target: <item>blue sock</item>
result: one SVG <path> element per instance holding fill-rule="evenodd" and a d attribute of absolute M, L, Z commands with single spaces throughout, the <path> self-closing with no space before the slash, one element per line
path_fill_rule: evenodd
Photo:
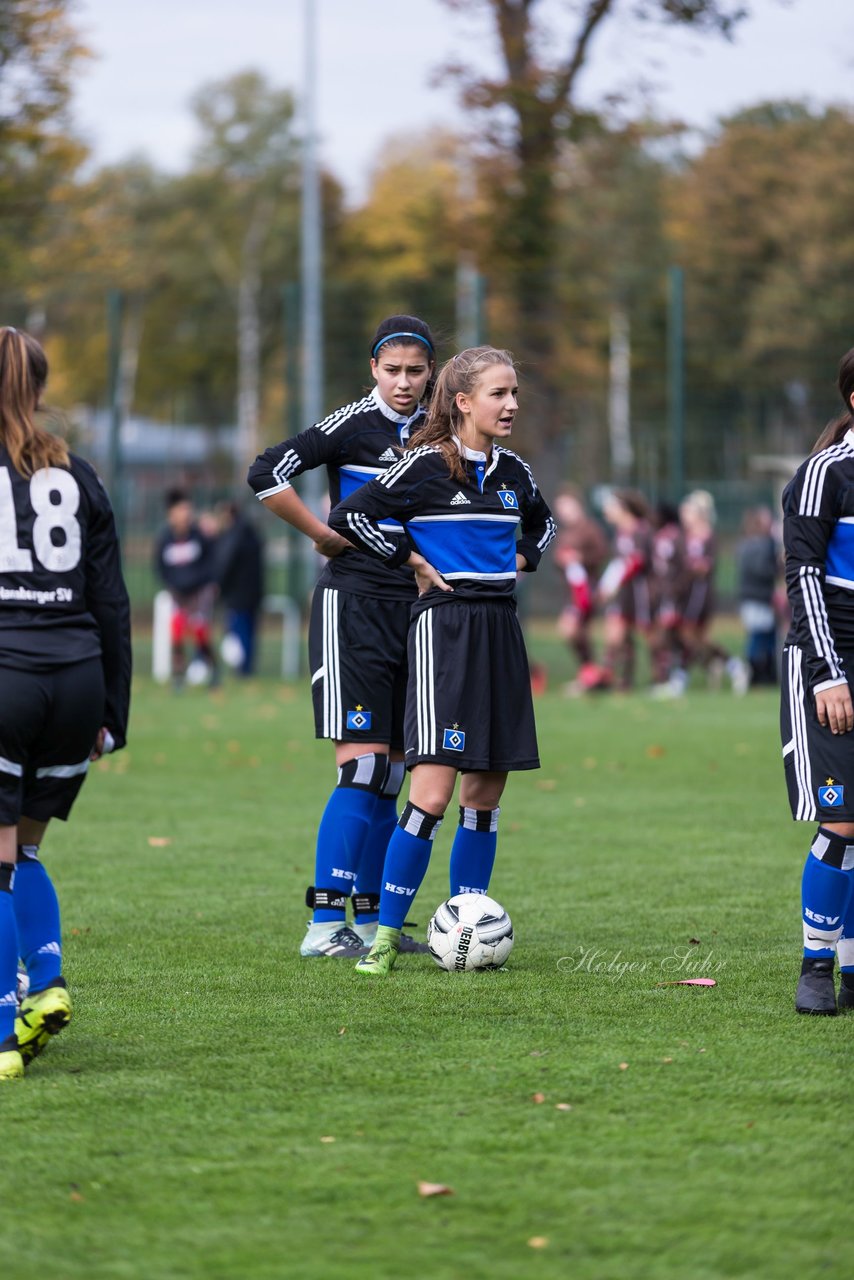
<path fill-rule="evenodd" d="M 18 945 L 12 891 L 15 875 L 15 866 L 11 863 L 0 862 L 0 1045 L 13 1034 L 17 1007 L 17 973 Z"/>
<path fill-rule="evenodd" d="M 501 809 L 481 810 L 459 805 L 459 824 L 451 850 L 450 863 L 450 896 L 461 893 L 487 894 L 496 854 L 498 818 Z"/>
<path fill-rule="evenodd" d="M 832 958 L 835 954 L 837 941 L 842 931 L 844 919 L 851 894 L 854 863 L 854 844 L 849 844 L 846 838 L 820 827 L 816 835 L 806 860 L 802 881 L 802 902 L 804 949 L 804 958 Z"/>
<path fill-rule="evenodd" d="M 429 865 L 433 839 L 442 819 L 407 802 L 389 845 L 385 861 L 380 902 L 379 925 L 400 929 Z"/>
<path fill-rule="evenodd" d="M 840 970 L 845 986 L 854 987 L 854 891 L 851 892 L 843 918 L 843 925 L 842 934 L 837 943 L 837 956 Z"/>
<path fill-rule="evenodd" d="M 396 828 L 398 819 L 397 798 L 402 787 L 405 775 L 405 764 L 401 761 L 389 761 L 381 794 L 377 797 L 371 824 L 363 846 L 357 873 L 353 898 L 354 914 L 360 925 L 378 920 L 380 894 L 384 864 L 388 846 Z"/>
<path fill-rule="evenodd" d="M 342 765 L 338 771 L 338 783 L 328 801 L 318 829 L 315 866 L 315 883 L 313 893 L 313 922 L 344 921 L 346 904 L 351 895 L 364 844 L 372 821 L 377 796 L 385 776 L 386 763 L 384 756 L 368 753 Z"/>
<path fill-rule="evenodd" d="M 31 993 L 41 991 L 61 975 L 62 965 L 60 910 L 56 891 L 47 871 L 37 856 L 38 845 L 20 846 L 13 893 L 13 904 L 17 929 L 19 953 L 27 970 Z"/>

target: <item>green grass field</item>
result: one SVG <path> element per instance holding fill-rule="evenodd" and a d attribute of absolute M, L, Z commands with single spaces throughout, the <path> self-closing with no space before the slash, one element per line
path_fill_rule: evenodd
<path fill-rule="evenodd" d="M 535 635 L 532 652 L 552 665 L 551 690 L 537 701 L 543 770 L 512 777 L 505 796 L 493 893 L 512 913 L 518 940 L 504 972 L 449 976 L 426 956 L 404 957 L 387 984 L 359 980 L 348 963 L 298 960 L 316 822 L 332 778 L 329 747 L 313 740 L 307 689 L 267 681 L 175 696 L 140 677 L 136 688 L 130 749 L 96 766 L 69 825 L 56 824 L 43 851 L 63 899 L 67 973 L 75 1001 L 75 1022 L 0 1100 L 7 1170 L 0 1276 L 322 1280 L 351 1274 L 443 1280 L 532 1277 L 614 1280 L 810 1277 L 834 1270 L 850 1249 L 847 1212 L 814 1160 L 843 1146 L 854 1019 L 799 1019 L 792 1010 L 799 955 L 798 883 L 811 829 L 789 821 L 779 756 L 776 695 L 757 691 L 742 700 L 697 689 L 679 703 L 655 703 L 642 694 L 577 702 L 561 696 L 562 657 Z M 455 820 L 450 810 L 413 915 L 423 929 L 434 905 L 447 895 L 447 858 Z M 657 984 L 690 975 L 715 977 L 714 989 Z M 419 1180 L 448 1184 L 454 1195 L 420 1198 Z"/>

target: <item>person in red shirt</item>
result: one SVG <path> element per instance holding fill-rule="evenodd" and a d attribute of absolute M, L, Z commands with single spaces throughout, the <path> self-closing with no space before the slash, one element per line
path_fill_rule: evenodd
<path fill-rule="evenodd" d="M 595 595 L 598 576 L 607 558 L 608 548 L 604 533 L 595 519 L 590 516 L 578 491 L 573 486 L 564 486 L 555 499 L 554 512 L 558 525 L 555 555 L 555 561 L 565 583 L 567 591 L 566 601 L 558 619 L 559 632 L 579 661 L 579 670 L 568 691 L 575 693 L 598 687 L 604 671 L 595 660 L 592 635 L 592 626 L 595 614 Z"/>

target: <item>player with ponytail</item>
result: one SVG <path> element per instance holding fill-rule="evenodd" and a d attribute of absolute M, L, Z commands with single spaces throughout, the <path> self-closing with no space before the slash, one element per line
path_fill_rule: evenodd
<path fill-rule="evenodd" d="M 49 820 L 67 818 L 93 759 L 126 743 L 131 663 L 129 603 L 121 571 L 119 548 L 109 499 L 93 469 L 35 421 L 49 372 L 44 351 L 34 338 L 11 327 L 0 328 L 0 1081 L 21 1078 L 24 1068 L 71 1019 L 71 1001 L 63 973 L 59 906 L 55 888 L 38 854 Z M 27 967 L 28 990 L 16 1015 L 17 958 Z"/>
<path fill-rule="evenodd" d="M 487 893 L 496 854 L 499 805 L 509 771 L 539 768 L 528 661 L 516 612 L 515 587 L 517 572 L 535 570 L 556 529 L 528 465 L 503 443 L 511 434 L 517 411 L 517 377 L 511 353 L 485 346 L 464 350 L 445 365 L 439 375 L 427 419 L 398 463 L 347 498 L 330 514 L 331 527 L 393 570 L 404 564 L 413 569 L 420 593 L 412 611 L 404 736 L 406 765 L 411 771 L 410 794 L 386 853 L 376 939 L 370 953 L 357 962 L 358 973 L 386 977 L 396 961 L 405 914 L 426 873 L 434 837 L 461 774 L 459 821 L 451 852 L 450 893 Z M 394 540 L 386 532 L 389 520 L 401 522 L 405 536 Z"/>

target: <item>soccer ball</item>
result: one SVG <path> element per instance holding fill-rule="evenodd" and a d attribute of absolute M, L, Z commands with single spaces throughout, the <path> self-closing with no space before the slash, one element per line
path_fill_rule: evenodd
<path fill-rule="evenodd" d="M 223 636 L 220 647 L 220 652 L 224 662 L 231 669 L 239 669 L 246 656 L 243 644 L 238 636 L 232 632 L 228 632 Z"/>
<path fill-rule="evenodd" d="M 431 954 L 438 965 L 451 972 L 500 968 L 512 949 L 514 940 L 513 926 L 509 916 L 501 905 L 486 895 L 470 893 L 461 893 L 440 904 L 430 921 L 427 930 L 427 943 Z"/>
<path fill-rule="evenodd" d="M 207 662 L 202 657 L 196 657 L 188 664 L 185 674 L 186 683 L 191 686 L 200 686 L 208 681 L 210 677 L 211 670 Z"/>

